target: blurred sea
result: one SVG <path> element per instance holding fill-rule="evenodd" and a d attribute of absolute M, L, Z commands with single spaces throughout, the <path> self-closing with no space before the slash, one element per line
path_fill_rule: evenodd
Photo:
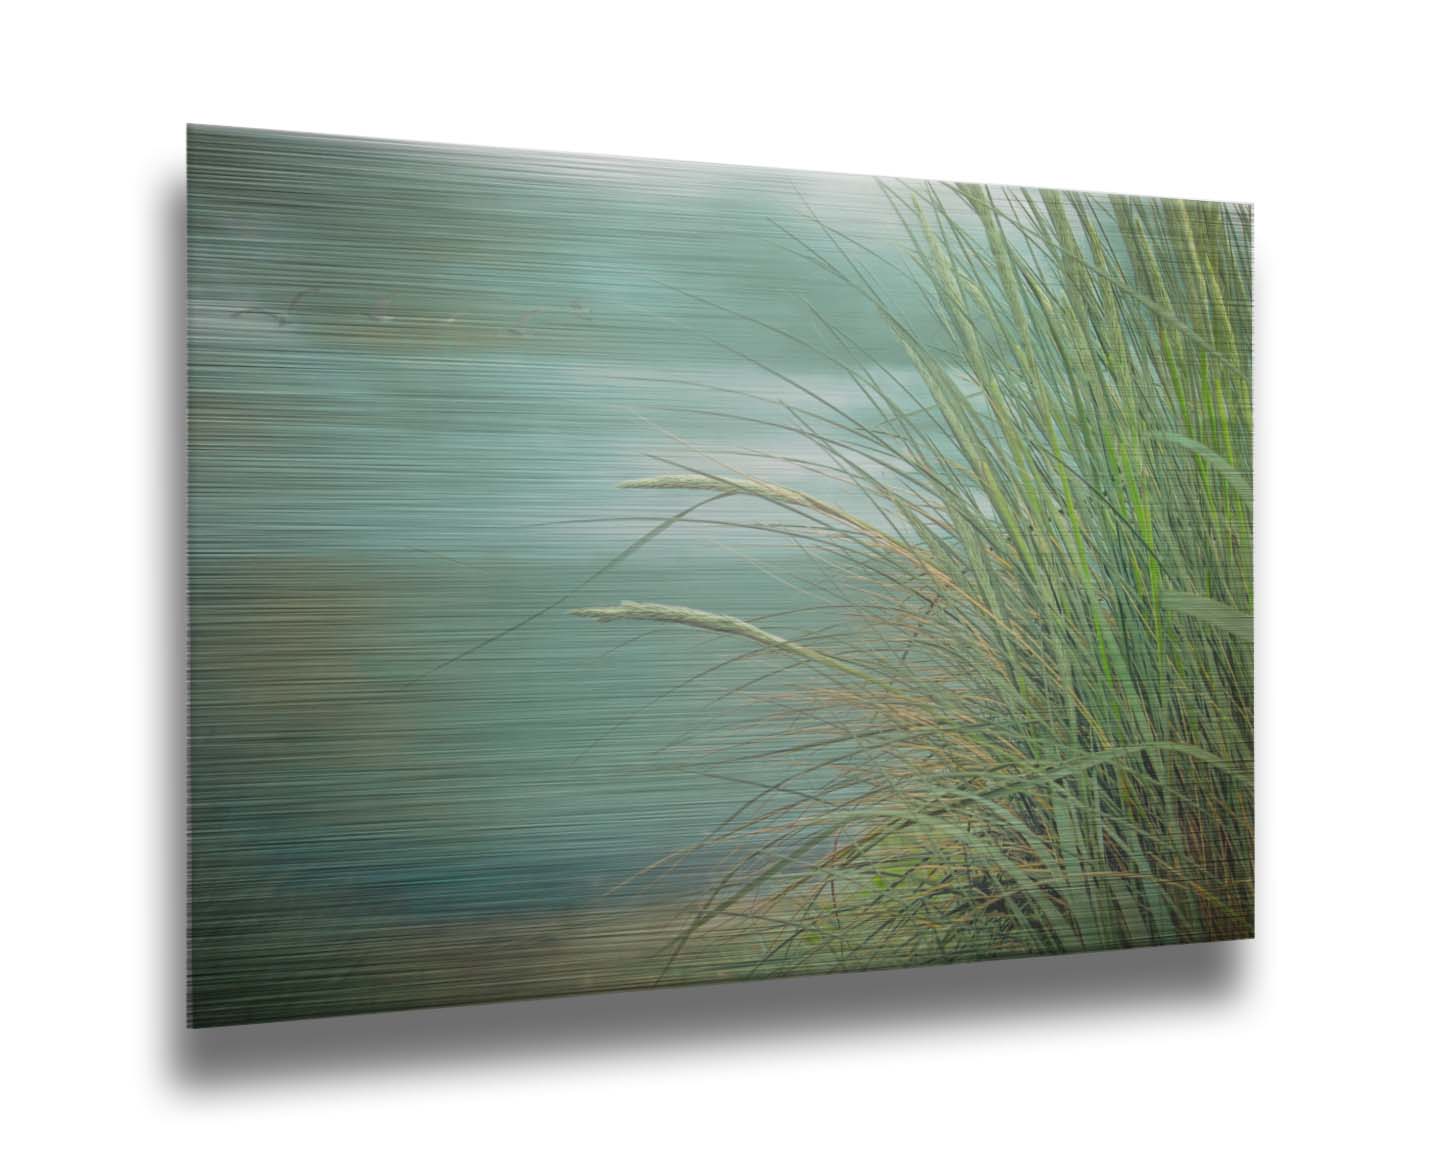
<path fill-rule="evenodd" d="M 778 537 L 720 523 L 775 515 L 733 499 L 708 505 L 602 574 L 602 569 L 659 522 L 697 501 L 697 494 L 621 491 L 618 482 L 663 471 L 739 469 L 843 500 L 809 469 L 816 451 L 784 428 L 787 403 L 863 414 L 866 401 L 834 361 L 859 355 L 901 371 L 899 353 L 862 295 L 816 261 L 839 259 L 832 227 L 891 301 L 917 300 L 904 277 L 903 233 L 879 184 L 868 178 L 489 151 L 197 127 L 190 134 L 189 207 L 192 985 L 197 1023 L 610 985 L 605 926 L 649 919 L 669 932 L 719 864 L 705 852 L 616 886 L 707 835 L 773 777 L 763 754 L 718 773 L 714 760 L 742 731 L 765 731 L 767 702 L 743 686 L 771 668 L 729 637 L 577 620 L 565 609 L 631 599 L 675 603 L 744 617 L 791 636 L 823 626 L 829 601 L 797 550 Z M 563 936 L 570 921 L 589 925 L 562 945 L 530 930 L 513 955 L 550 970 L 544 985 L 526 985 L 517 966 L 454 941 L 506 939 L 496 925 L 544 923 Z M 425 951 L 439 940 L 469 961 L 425 977 Z"/>

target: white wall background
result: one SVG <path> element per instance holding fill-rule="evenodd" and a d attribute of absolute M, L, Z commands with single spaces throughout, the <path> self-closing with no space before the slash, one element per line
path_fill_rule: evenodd
<path fill-rule="evenodd" d="M 1217 1147 L 1417 1147 L 1433 1139 L 1437 788 L 1437 385 L 1436 38 L 1421 4 L 1094 3 L 536 4 L 246 3 L 17 6 L 5 19 L 4 405 L 5 781 L 5 1129 L 13 1148 L 123 1143 L 155 1148 L 412 1147 L 574 1148 Z M 188 1037 L 182 1031 L 182 264 L 183 126 L 186 120 L 393 137 L 1249 200 L 1258 203 L 1261 901 L 1256 943 L 240 1029 Z"/>

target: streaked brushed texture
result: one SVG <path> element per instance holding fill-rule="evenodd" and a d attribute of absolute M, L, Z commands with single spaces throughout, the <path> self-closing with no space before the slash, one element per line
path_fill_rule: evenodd
<path fill-rule="evenodd" d="M 703 509 L 630 555 L 625 550 L 681 505 L 670 492 L 618 488 L 624 480 L 714 464 L 844 503 L 845 484 L 810 471 L 825 455 L 778 417 L 797 389 L 854 417 L 867 405 L 827 352 L 827 324 L 844 333 L 848 352 L 907 382 L 917 377 L 883 319 L 858 291 L 812 258 L 842 232 L 874 286 L 920 332 L 945 337 L 909 267 L 907 234 L 882 186 L 863 178 L 195 128 L 189 138 L 191 750 L 191 1008 L 202 1025 L 721 978 L 748 973 L 749 955 L 725 945 L 666 969 L 662 957 L 722 875 L 734 845 L 682 855 L 798 764 L 766 750 L 796 742 L 771 693 L 803 690 L 803 673 L 755 682 L 774 670 L 724 633 L 686 635 L 585 625 L 565 609 L 635 600 L 692 605 L 796 634 L 823 635 L 837 620 L 831 592 L 793 539 L 737 527 L 728 504 Z"/>

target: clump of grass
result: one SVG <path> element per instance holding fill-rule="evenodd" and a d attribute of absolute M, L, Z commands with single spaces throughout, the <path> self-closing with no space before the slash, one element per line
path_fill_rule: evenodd
<path fill-rule="evenodd" d="M 603 620 L 644 620 L 723 632 L 816 669 L 805 705 L 807 749 L 828 736 L 838 753 L 819 766 L 805 759 L 764 808 L 721 831 L 737 854 L 676 951 L 738 929 L 763 941 L 756 974 L 1244 937 L 1253 933 L 1253 751 L 1250 212 L 1241 206 L 925 185 L 892 190 L 931 316 L 909 321 L 878 291 L 843 236 L 804 251 L 867 294 L 914 369 L 907 382 L 832 332 L 838 356 L 872 409 L 864 418 L 797 396 L 793 426 L 825 454 L 827 477 L 843 477 L 854 497 L 830 502 L 755 478 L 675 474 L 634 481 L 626 487 L 703 491 L 764 501 L 795 513 L 794 541 L 842 569 L 848 635 L 822 644 L 787 641 L 744 621 L 687 608 L 630 603 L 578 613 Z"/>

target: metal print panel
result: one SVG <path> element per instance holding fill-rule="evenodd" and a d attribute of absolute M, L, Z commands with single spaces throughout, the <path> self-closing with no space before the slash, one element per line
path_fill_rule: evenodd
<path fill-rule="evenodd" d="M 189 135 L 190 1007 L 196 1026 L 568 993 L 1247 937 L 1253 930 L 1251 215 L 1246 206 L 200 128 Z"/>

